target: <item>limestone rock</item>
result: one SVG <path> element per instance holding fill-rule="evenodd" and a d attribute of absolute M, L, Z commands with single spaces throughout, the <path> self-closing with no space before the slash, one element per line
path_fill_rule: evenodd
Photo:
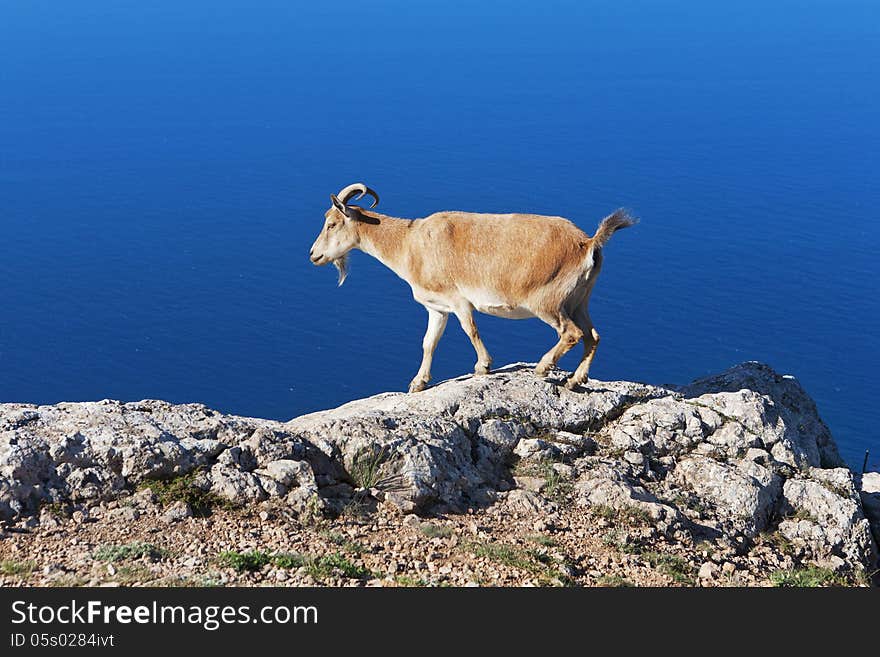
<path fill-rule="evenodd" d="M 880 475 L 869 473 L 857 480 L 843 467 L 837 449 L 812 400 L 793 377 L 781 375 L 762 363 L 748 362 L 686 386 L 653 386 L 640 383 L 589 381 L 575 392 L 533 375 L 529 364 L 514 364 L 486 376 L 455 378 L 416 394 L 386 393 L 283 422 L 225 415 L 197 404 L 174 405 L 155 400 L 127 403 L 108 401 L 48 405 L 0 404 L 0 521 L 40 524 L 35 517 L 46 504 L 74 505 L 74 522 L 88 520 L 88 508 L 120 514 L 117 508 L 101 506 L 148 482 L 187 475 L 189 484 L 243 506 L 268 500 L 309 516 L 339 513 L 353 505 L 393 509 L 404 514 L 460 513 L 498 503 L 519 514 L 536 514 L 536 527 L 561 504 L 573 503 L 588 508 L 605 506 L 646 519 L 669 538 L 700 533 L 741 548 L 763 531 L 778 531 L 819 560 L 874 570 L 876 550 L 867 519 L 880 523 Z M 146 489 L 131 496 L 132 513 L 155 513 L 156 496 Z M 51 531 L 54 522 L 45 515 L 45 527 Z"/>
<path fill-rule="evenodd" d="M 808 548 L 817 558 L 835 556 L 841 557 L 850 564 L 871 562 L 876 558 L 875 547 L 870 530 L 870 525 L 864 514 L 849 470 L 842 468 L 825 470 L 814 468 L 809 471 L 810 478 L 795 477 L 786 481 L 783 488 L 784 502 L 783 513 L 790 517 L 779 524 L 779 531 L 787 538 Z"/>
<path fill-rule="evenodd" d="M 729 463 L 717 461 L 709 457 L 696 455 L 680 460 L 672 475 L 672 481 L 709 503 L 717 516 L 731 523 L 732 528 L 752 537 L 767 526 L 782 490 L 781 478 L 771 471 L 749 460 L 743 460 Z"/>

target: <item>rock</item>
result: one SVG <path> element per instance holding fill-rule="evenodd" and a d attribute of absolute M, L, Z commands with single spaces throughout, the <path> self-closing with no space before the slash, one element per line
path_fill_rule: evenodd
<path fill-rule="evenodd" d="M 286 487 L 303 486 L 307 486 L 316 489 L 315 479 L 311 468 L 307 462 L 285 459 L 271 461 L 264 466 L 265 471 L 270 477 Z"/>
<path fill-rule="evenodd" d="M 42 529 L 54 529 L 61 526 L 61 519 L 53 512 L 45 508 L 41 510 L 39 518 L 39 524 Z"/>
<path fill-rule="evenodd" d="M 672 483 L 694 493 L 699 498 L 706 501 L 716 516 L 729 523 L 734 530 L 743 532 L 747 537 L 753 537 L 766 527 L 782 490 L 781 478 L 771 471 L 753 462 L 745 459 L 728 463 L 720 462 L 705 456 L 689 456 L 678 463 L 672 475 Z"/>
<path fill-rule="evenodd" d="M 526 514 L 531 514 L 547 512 L 553 509 L 553 505 L 544 498 L 536 493 L 527 490 L 515 489 L 505 494 L 504 499 L 505 507 L 513 513 Z"/>
<path fill-rule="evenodd" d="M 402 525 L 406 527 L 415 528 L 420 528 L 422 524 L 421 518 L 418 515 L 410 513 L 410 514 L 405 515 L 402 521 Z"/>
<path fill-rule="evenodd" d="M 546 479 L 540 477 L 522 476 L 513 477 L 517 487 L 534 493 L 540 493 L 542 489 L 546 484 Z"/>
<path fill-rule="evenodd" d="M 185 502 L 179 500 L 174 502 L 166 508 L 162 515 L 162 520 L 170 524 L 184 520 L 193 516 L 192 508 Z"/>
<path fill-rule="evenodd" d="M 220 497 L 240 505 L 249 504 L 265 500 L 267 496 L 260 484 L 259 479 L 254 474 L 226 465 L 218 463 L 211 468 L 210 474 L 212 483 L 211 491 Z"/>
<path fill-rule="evenodd" d="M 875 542 L 880 542 L 880 473 L 876 472 L 869 472 L 863 474 L 860 479 L 860 500 L 862 504 L 863 511 L 870 523 L 874 536 Z"/>
<path fill-rule="evenodd" d="M 137 491 L 132 497 L 133 503 L 139 505 L 151 505 L 157 503 L 158 499 L 150 487 L 146 487 Z"/>
<path fill-rule="evenodd" d="M 109 510 L 109 516 L 113 519 L 122 522 L 134 522 L 140 518 L 140 513 L 136 508 L 129 506 L 123 506 Z"/>
<path fill-rule="evenodd" d="M 876 549 L 870 530 L 870 525 L 863 513 L 850 471 L 844 468 L 828 469 L 810 468 L 809 473 L 810 478 L 794 477 L 786 481 L 783 488 L 784 504 L 782 511 L 788 518 L 780 523 L 779 530 L 785 537 L 797 544 L 805 546 L 815 558 L 828 558 L 833 555 L 843 558 L 851 567 L 859 567 L 876 561 Z"/>
<path fill-rule="evenodd" d="M 115 508 L 109 504 L 149 481 L 187 476 L 187 484 L 245 506 L 268 500 L 315 519 L 361 505 L 393 514 L 467 513 L 499 503 L 499 513 L 548 515 L 563 498 L 587 508 L 608 507 L 675 540 L 689 533 L 706 535 L 733 550 L 745 550 L 759 531 L 773 531 L 781 514 L 780 532 L 817 559 L 843 558 L 848 567 L 874 568 L 874 542 L 867 528 L 869 518 L 880 528 L 880 475 L 869 473 L 856 482 L 842 466 L 834 441 L 807 394 L 793 377 L 780 375 L 764 364 L 749 362 L 683 387 L 592 381 L 575 392 L 533 376 L 530 365 L 515 364 L 481 377 L 464 377 L 441 383 L 419 394 L 385 393 L 293 419 L 286 423 L 220 414 L 198 404 L 176 405 L 154 400 L 130 403 L 103 401 L 51 405 L 0 404 L 0 519 L 12 526 L 36 525 L 40 506 L 49 503 L 74 504 L 73 522 L 86 522 L 89 508 L 122 522 L 136 522 L 138 513 L 153 513 L 157 497 L 146 488 Z M 540 466 L 540 476 L 515 466 Z"/>
<path fill-rule="evenodd" d="M 819 567 L 826 568 L 836 573 L 843 573 L 847 571 L 851 568 L 851 564 L 842 558 L 836 555 L 832 555 L 824 559 L 820 559 L 816 562 Z"/>
<path fill-rule="evenodd" d="M 771 456 L 765 449 L 753 448 L 755 447 L 747 449 L 744 459 L 748 461 L 752 461 L 765 466 L 770 464 Z"/>
<path fill-rule="evenodd" d="M 698 573 L 698 578 L 706 580 L 714 579 L 717 573 L 718 569 L 717 565 L 710 561 L 708 561 L 701 564 Z"/>
<path fill-rule="evenodd" d="M 643 487 L 623 474 L 610 463 L 602 462 L 587 470 L 575 486 L 577 503 L 583 506 L 594 507 L 607 507 L 631 515 L 642 515 L 651 519 L 660 530 L 665 532 L 680 524 L 683 518 L 676 508 L 662 502 Z"/>
<path fill-rule="evenodd" d="M 737 394 L 742 391 L 750 391 L 771 403 L 764 405 L 764 413 L 759 426 L 754 422 L 755 416 L 751 415 L 746 423 L 758 433 L 765 445 L 771 445 L 778 441 L 786 443 L 796 463 L 826 468 L 843 466 L 843 462 L 828 428 L 818 415 L 815 403 L 792 375 L 780 375 L 767 365 L 751 361 L 736 366 L 720 374 L 699 380 L 681 390 L 686 397 L 708 393 L 716 396 L 721 392 Z M 727 407 L 732 411 L 726 414 L 741 420 L 743 408 Z"/>
<path fill-rule="evenodd" d="M 522 459 L 530 459 L 538 461 L 545 461 L 557 459 L 562 456 L 562 452 L 553 444 L 543 439 L 524 439 L 519 441 L 513 452 Z"/>

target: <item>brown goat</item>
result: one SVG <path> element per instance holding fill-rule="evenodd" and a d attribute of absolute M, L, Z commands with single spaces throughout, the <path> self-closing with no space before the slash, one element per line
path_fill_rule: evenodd
<path fill-rule="evenodd" d="M 480 336 L 472 315 L 473 311 L 513 319 L 537 317 L 555 329 L 560 340 L 541 358 L 534 373 L 544 377 L 563 355 L 583 339 L 584 356 L 565 386 L 571 389 L 585 381 L 600 338 L 588 314 L 589 297 L 602 264 L 602 248 L 616 230 L 633 225 L 636 221 L 620 209 L 603 219 L 591 238 L 565 218 L 525 214 L 479 214 L 456 211 L 439 212 L 418 220 L 396 218 L 348 204 L 357 193 L 358 200 L 367 194 L 373 197 L 372 209 L 379 203 L 377 193 L 358 182 L 331 196 L 332 205 L 325 214 L 324 226 L 310 250 L 310 260 L 317 265 L 332 263 L 338 268 L 340 286 L 347 275 L 347 253 L 355 247 L 377 258 L 411 286 L 414 298 L 428 310 L 428 324 L 423 343 L 423 360 L 409 387 L 410 392 L 422 391 L 429 380 L 433 353 L 445 329 L 449 312 L 455 314 L 477 353 L 476 374 L 488 374 L 492 360 Z"/>

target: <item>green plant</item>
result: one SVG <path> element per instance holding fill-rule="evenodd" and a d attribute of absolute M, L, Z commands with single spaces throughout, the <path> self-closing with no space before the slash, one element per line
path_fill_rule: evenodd
<path fill-rule="evenodd" d="M 597 581 L 598 585 L 604 587 L 632 587 L 635 585 L 628 580 L 618 575 L 603 575 Z"/>
<path fill-rule="evenodd" d="M 543 459 L 539 461 L 525 460 L 519 461 L 513 471 L 520 476 L 538 477 L 544 479 L 544 483 L 541 488 L 543 495 L 549 499 L 559 502 L 564 501 L 573 491 L 573 483 L 569 477 L 560 473 L 554 466 L 557 461 L 550 459 Z"/>
<path fill-rule="evenodd" d="M 781 553 L 791 556 L 795 554 L 796 550 L 792 542 L 779 531 L 765 531 L 760 534 L 761 540 L 766 543 L 775 547 Z"/>
<path fill-rule="evenodd" d="M 353 554 L 361 554 L 364 550 L 363 546 L 356 542 L 350 539 L 340 532 L 325 530 L 319 533 L 330 542 L 343 548 L 344 550 Z"/>
<path fill-rule="evenodd" d="M 115 575 L 111 576 L 111 580 L 123 585 L 130 585 L 136 583 L 141 583 L 150 581 L 155 579 L 156 577 L 150 569 L 139 564 L 128 566 L 122 566 L 117 569 Z"/>
<path fill-rule="evenodd" d="M 452 527 L 427 523 L 425 523 L 420 526 L 420 530 L 422 534 L 429 538 L 450 538 L 454 533 Z"/>
<path fill-rule="evenodd" d="M 371 506 L 369 497 L 356 492 L 346 503 L 341 511 L 341 515 L 346 518 L 361 522 L 366 521 L 369 517 L 374 507 Z"/>
<path fill-rule="evenodd" d="M 546 547 L 555 547 L 557 544 L 556 540 L 551 537 L 546 536 L 541 534 L 537 534 L 528 536 L 528 540 L 539 545 Z"/>
<path fill-rule="evenodd" d="M 320 526 L 324 521 L 324 504 L 318 493 L 313 493 L 309 498 L 300 516 L 300 521 L 303 525 Z"/>
<path fill-rule="evenodd" d="M 271 555 L 267 552 L 254 550 L 249 552 L 227 551 L 221 552 L 218 556 L 217 560 L 220 565 L 232 568 L 239 572 L 260 570 L 264 566 L 270 563 L 272 559 Z"/>
<path fill-rule="evenodd" d="M 619 508 L 615 508 L 607 505 L 597 505 L 590 508 L 593 516 L 603 519 L 610 522 L 624 522 L 630 525 L 644 525 L 651 523 L 651 516 L 644 510 L 635 506 L 627 506 Z"/>
<path fill-rule="evenodd" d="M 814 587 L 845 586 L 849 584 L 846 578 L 835 573 L 829 569 L 816 566 L 803 567 L 784 570 L 778 570 L 770 574 L 770 580 L 774 587 Z"/>
<path fill-rule="evenodd" d="M 386 452 L 384 446 L 378 450 L 370 448 L 362 451 L 355 455 L 350 470 L 350 475 L 358 487 L 365 489 L 376 487 L 381 480 L 381 476 L 380 467 Z"/>
<path fill-rule="evenodd" d="M 160 559 L 168 554 L 165 550 L 149 543 L 143 542 L 133 542 L 133 543 L 121 545 L 107 545 L 98 547 L 93 556 L 96 560 L 114 562 L 129 559 L 135 559 L 145 557 L 152 559 Z"/>
<path fill-rule="evenodd" d="M 308 559 L 305 565 L 307 573 L 317 580 L 323 580 L 337 572 L 341 573 L 344 577 L 356 579 L 362 579 L 373 575 L 368 569 L 354 564 L 349 561 L 341 553 L 334 553 L 332 554 Z"/>
<path fill-rule="evenodd" d="M 701 517 L 708 513 L 710 510 L 702 500 L 695 495 L 685 492 L 678 492 L 672 500 L 676 507 L 682 508 L 683 507 L 692 511 Z"/>
<path fill-rule="evenodd" d="M 595 505 L 590 508 L 591 514 L 595 517 L 609 521 L 613 521 L 617 519 L 617 511 L 613 507 L 606 505 Z"/>
<path fill-rule="evenodd" d="M 71 574 L 65 574 L 61 576 L 53 579 L 48 584 L 49 587 L 59 587 L 63 588 L 82 587 L 87 585 L 87 580 L 79 575 Z"/>
<path fill-rule="evenodd" d="M 425 580 L 407 575 L 398 575 L 393 578 L 395 582 L 398 586 L 405 587 L 426 587 L 430 585 Z"/>
<path fill-rule="evenodd" d="M 71 517 L 72 509 L 70 503 L 60 502 L 52 502 L 50 503 L 45 503 L 41 504 L 40 508 L 47 511 L 57 518 L 63 519 Z"/>
<path fill-rule="evenodd" d="M 507 566 L 528 572 L 538 577 L 539 582 L 545 585 L 571 585 L 570 579 L 559 572 L 559 567 L 565 565 L 565 561 L 553 559 L 547 555 L 534 550 L 526 550 L 500 543 L 487 543 L 483 544 L 472 544 L 471 548 L 475 556 L 487 558 Z"/>
<path fill-rule="evenodd" d="M 649 563 L 654 568 L 670 577 L 677 583 L 694 585 L 693 567 L 683 558 L 677 555 L 668 554 L 655 551 L 646 551 L 641 553 L 641 557 Z"/>
<path fill-rule="evenodd" d="M 640 554 L 642 551 L 642 546 L 638 543 L 633 541 L 631 536 L 625 530 L 615 529 L 603 535 L 602 539 L 602 543 L 608 547 L 615 549 L 624 554 Z"/>
<path fill-rule="evenodd" d="M 543 492 L 546 497 L 552 500 L 559 501 L 563 501 L 572 493 L 574 488 L 571 480 L 552 467 L 552 464 L 546 464 L 544 472 L 544 476 L 546 481 Z"/>
<path fill-rule="evenodd" d="M 818 520 L 812 513 L 807 510 L 802 508 L 797 510 L 794 514 L 787 518 L 798 521 L 809 521 L 818 524 L 820 524 Z"/>
<path fill-rule="evenodd" d="M 306 564 L 306 560 L 303 556 L 296 553 L 282 553 L 271 556 L 271 563 L 279 568 L 288 569 L 292 569 L 301 567 Z"/>
<path fill-rule="evenodd" d="M 35 562 L 28 561 L 3 560 L 0 564 L 0 574 L 27 577 L 37 568 Z"/>
<path fill-rule="evenodd" d="M 149 488 L 155 495 L 163 506 L 179 501 L 187 503 L 196 517 L 208 517 L 215 508 L 230 509 L 236 507 L 233 503 L 201 488 L 197 483 L 199 471 L 193 471 L 184 475 L 164 480 L 144 480 L 139 484 L 138 489 Z"/>

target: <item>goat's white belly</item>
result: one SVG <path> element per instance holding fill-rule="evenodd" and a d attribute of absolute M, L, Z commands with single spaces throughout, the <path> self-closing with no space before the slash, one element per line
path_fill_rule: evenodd
<path fill-rule="evenodd" d="M 485 314 L 510 319 L 524 319 L 536 317 L 529 309 L 524 307 L 511 305 L 498 297 L 484 291 L 467 291 L 465 296 L 474 308 L 478 311 Z"/>
<path fill-rule="evenodd" d="M 482 313 L 499 317 L 510 319 L 526 319 L 536 317 L 533 313 L 527 309 L 522 307 L 500 306 L 490 306 L 475 306 L 475 309 Z"/>

